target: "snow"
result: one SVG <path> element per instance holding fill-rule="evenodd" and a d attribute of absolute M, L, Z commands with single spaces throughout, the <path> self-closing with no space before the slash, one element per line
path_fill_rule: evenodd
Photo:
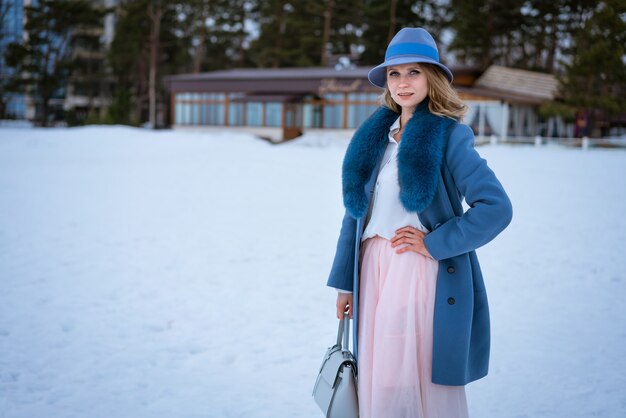
<path fill-rule="evenodd" d="M 118 418 L 167 417 L 321 417 L 310 393 L 323 354 L 335 337 L 334 292 L 325 287 L 342 213 L 340 169 L 347 138 L 314 133 L 285 145 L 273 145 L 244 134 L 156 131 L 119 127 L 48 129 L 0 127 L 0 418 L 64 417 Z M 479 252 L 490 298 L 492 322 L 492 354 L 490 376 L 466 386 L 472 418 L 544 417 L 626 417 L 626 301 L 626 219 L 626 150 L 490 145 L 478 148 L 502 181 L 514 204 L 514 221 L 506 231 Z"/>

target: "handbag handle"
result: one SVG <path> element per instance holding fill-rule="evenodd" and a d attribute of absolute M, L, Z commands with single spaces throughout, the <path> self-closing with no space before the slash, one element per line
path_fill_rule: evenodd
<path fill-rule="evenodd" d="M 336 345 L 340 347 L 344 351 L 349 350 L 349 344 L 350 324 L 350 320 L 347 313 L 344 313 L 344 316 L 339 322 L 338 332 Z"/>

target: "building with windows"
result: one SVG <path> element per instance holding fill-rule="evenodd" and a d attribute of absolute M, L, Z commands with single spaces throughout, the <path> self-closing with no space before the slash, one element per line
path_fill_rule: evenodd
<path fill-rule="evenodd" d="M 67 118 L 71 116 L 76 120 L 84 120 L 92 113 L 103 117 L 111 103 L 111 92 L 114 81 L 106 64 L 106 52 L 110 47 L 114 34 L 116 19 L 115 13 L 107 13 L 100 28 L 79 29 L 99 36 L 101 44 L 101 49 L 93 51 L 79 46 L 72 51 L 72 60 L 82 62 L 84 67 L 90 70 L 85 74 L 73 74 L 68 82 L 63 103 L 63 109 Z M 119 0 L 94 0 L 92 3 L 94 7 L 112 10 L 118 5 Z"/>
<path fill-rule="evenodd" d="M 110 45 L 113 37 L 115 25 L 115 13 L 111 12 L 106 15 L 100 28 L 96 28 L 95 32 L 99 37 L 103 47 L 100 51 L 90 51 L 80 47 L 72 50 L 72 60 L 82 60 L 91 71 L 100 75 L 95 81 L 86 76 L 72 75 L 68 83 L 55 91 L 49 101 L 50 118 L 55 122 L 66 118 L 70 112 L 79 118 L 84 119 L 91 110 L 103 115 L 111 101 L 110 94 L 112 81 L 106 69 L 106 50 Z M 15 71 L 4 63 L 4 53 L 9 43 L 22 41 L 27 35 L 23 28 L 27 18 L 23 7 L 38 5 L 38 0 L 12 0 L 10 1 L 0 1 L 0 8 L 3 12 L 2 33 L 0 33 L 0 76 L 4 81 Z M 34 119 L 40 110 L 40 105 L 33 96 L 26 94 L 13 94 L 3 92 L 4 109 L 0 108 L 0 116 L 12 119 Z M 120 0 L 94 0 L 91 5 L 113 10 Z M 89 28 L 90 33 L 94 34 L 94 28 Z"/>
<path fill-rule="evenodd" d="M 171 93 L 171 124 L 176 127 L 238 127 L 275 141 L 297 137 L 306 129 L 354 129 L 378 107 L 379 90 L 367 82 L 367 68 L 346 69 L 339 71 L 329 68 L 283 68 L 279 69 L 240 69 L 197 74 L 179 75 L 166 77 L 166 84 Z"/>
<path fill-rule="evenodd" d="M 558 82 L 554 75 L 493 65 L 480 75 L 471 86 L 462 86 L 456 87 L 471 108 L 465 118 L 479 136 L 494 136 L 502 140 L 513 138 L 533 140 L 536 135 L 548 137 L 560 137 L 573 135 L 571 124 L 567 125 L 560 116 L 542 120 L 537 110 L 542 103 L 555 100 L 558 92 Z"/>
<path fill-rule="evenodd" d="M 171 125 L 175 128 L 212 130 L 225 128 L 247 131 L 276 142 L 297 137 L 305 131 L 338 129 L 345 130 L 356 129 L 379 105 L 380 89 L 371 85 L 367 79 L 368 67 L 358 67 L 338 70 L 326 68 L 237 69 L 204 73 L 175 75 L 164 78 L 171 95 Z M 455 87 L 470 109 L 465 119 L 481 140 L 495 136 L 504 139 L 517 136 L 530 137 L 544 133 L 546 126 L 552 126 L 551 135 L 565 136 L 568 132 L 566 124 L 540 123 L 537 113 L 538 106 L 545 101 L 553 100 L 556 93 L 557 83 L 553 75 L 493 67 L 482 73 L 473 68 L 453 68 Z"/>

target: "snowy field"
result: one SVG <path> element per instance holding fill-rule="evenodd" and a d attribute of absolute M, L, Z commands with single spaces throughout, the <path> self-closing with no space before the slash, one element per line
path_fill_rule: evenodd
<path fill-rule="evenodd" d="M 78 418 L 231 417 L 276 418 L 322 417 L 310 394 L 322 354 L 335 338 L 334 292 L 325 287 L 342 215 L 340 169 L 346 138 L 310 137 L 277 147 L 245 135 L 140 130 L 122 127 L 93 127 L 55 130 L 0 128 L 0 418 Z M 626 150 L 577 149 L 502 145 L 479 147 L 507 189 L 515 206 L 512 226 L 479 252 L 490 298 L 492 319 L 492 362 L 489 376 L 467 387 L 472 418 L 544 418 L 626 417 Z"/>

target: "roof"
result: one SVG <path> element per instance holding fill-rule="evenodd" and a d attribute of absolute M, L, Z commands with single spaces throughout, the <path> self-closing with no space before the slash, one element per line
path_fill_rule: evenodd
<path fill-rule="evenodd" d="M 338 92 L 380 92 L 379 88 L 370 84 L 366 76 L 372 67 L 357 67 L 337 70 L 333 68 L 315 67 L 303 68 L 246 68 L 165 76 L 165 84 L 170 92 L 237 92 L 266 101 L 288 101 L 309 94 L 318 94 Z M 492 66 L 476 79 L 479 74 L 475 68 L 458 66 L 452 69 L 458 83 L 454 83 L 454 87 L 462 93 L 514 103 L 537 105 L 554 98 L 559 84 L 553 75 L 504 67 Z M 242 98 L 235 100 L 240 101 L 252 100 Z"/>
<path fill-rule="evenodd" d="M 237 69 L 200 73 L 165 76 L 165 84 L 170 91 L 208 91 L 239 92 L 261 94 L 273 94 L 302 95 L 313 92 L 326 91 L 379 91 L 379 88 L 372 86 L 367 80 L 368 67 L 359 67 L 348 69 L 336 70 L 332 68 L 312 68 L 279 68 L 271 69 L 265 68 Z"/>
<path fill-rule="evenodd" d="M 508 103 L 526 105 L 536 106 L 540 105 L 547 100 L 533 96 L 532 96 L 489 88 L 477 87 L 457 87 L 456 90 L 460 93 L 463 100 L 467 100 L 469 96 L 473 100 L 486 100 L 484 99 L 496 100 Z"/>
<path fill-rule="evenodd" d="M 230 100 L 233 102 L 285 102 L 295 101 L 301 99 L 301 95 L 293 95 L 263 94 L 248 94 L 248 95 Z"/>
<path fill-rule="evenodd" d="M 558 81 L 554 75 L 550 74 L 498 66 L 493 65 L 489 67 L 477 80 L 474 87 L 478 89 L 488 90 L 494 93 L 501 93 L 502 98 L 511 97 L 520 97 L 525 98 L 530 102 L 540 102 L 552 100 L 554 99 L 558 89 Z"/>
<path fill-rule="evenodd" d="M 202 80 L 209 80 L 213 81 L 222 80 L 245 80 L 254 79 L 259 80 L 292 79 L 350 78 L 367 79 L 367 75 L 371 67 L 358 67 L 347 69 L 336 70 L 332 68 L 314 67 L 308 67 L 306 68 L 254 68 L 236 69 L 217 71 L 202 73 L 180 74 L 166 77 L 171 80 L 180 80 L 180 79 L 197 81 Z"/>

